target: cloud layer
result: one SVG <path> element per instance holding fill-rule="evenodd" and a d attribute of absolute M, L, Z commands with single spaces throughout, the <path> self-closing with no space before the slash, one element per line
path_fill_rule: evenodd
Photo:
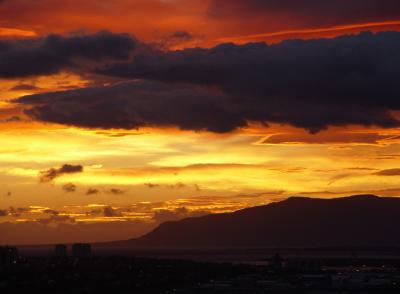
<path fill-rule="evenodd" d="M 32 109 L 26 111 L 28 115 L 38 120 L 92 128 L 118 128 L 131 129 L 149 126 L 162 127 L 177 127 L 190 130 L 207 130 L 217 132 L 229 131 L 238 126 L 242 126 L 246 124 L 244 120 L 229 109 L 229 102 L 226 96 L 218 93 L 213 94 L 204 89 L 197 89 L 187 86 L 170 85 L 165 83 L 151 82 L 130 82 L 104 87 L 96 87 L 62 92 L 28 96 L 18 99 L 19 103 L 35 105 Z"/>
<path fill-rule="evenodd" d="M 397 19 L 400 12 L 400 7 L 397 0 L 385 0 L 383 5 L 382 1 L 374 0 L 332 0 L 328 1 L 312 0 L 305 0 L 301 1 L 293 0 L 212 0 L 209 9 L 209 15 L 214 18 L 221 19 L 245 19 L 251 22 L 264 16 L 264 21 L 269 22 L 273 26 L 275 23 L 276 29 L 284 29 L 290 26 L 301 26 L 306 27 L 327 26 L 341 24 L 389 20 L 393 20 Z M 286 21 L 290 18 L 290 22 Z"/>
<path fill-rule="evenodd" d="M 102 31 L 95 34 L 85 35 L 76 35 L 64 36 L 55 34 L 42 38 L 0 40 L 0 78 L 16 78 L 41 75 L 55 74 L 62 70 L 80 67 L 89 63 L 100 63 L 112 60 L 127 60 L 133 48 L 135 47 L 136 41 L 126 34 L 117 34 L 105 31 Z"/>
<path fill-rule="evenodd" d="M 155 50 L 142 51 L 130 62 L 116 64 L 100 72 L 106 75 L 129 79 L 140 79 L 141 81 L 129 82 L 110 86 L 35 95 L 20 98 L 17 102 L 33 107 L 26 113 L 37 120 L 86 127 L 133 129 L 146 126 L 175 126 L 182 129 L 227 132 L 247 125 L 250 120 L 264 124 L 273 123 L 289 124 L 316 132 L 333 125 L 338 126 L 353 124 L 395 127 L 400 123 L 392 114 L 392 110 L 400 110 L 399 91 L 396 78 L 400 75 L 400 32 L 386 32 L 377 34 L 365 33 L 353 36 L 344 36 L 333 39 L 293 40 L 270 46 L 263 43 L 241 45 L 225 44 L 209 49 L 190 49 L 166 52 Z"/>

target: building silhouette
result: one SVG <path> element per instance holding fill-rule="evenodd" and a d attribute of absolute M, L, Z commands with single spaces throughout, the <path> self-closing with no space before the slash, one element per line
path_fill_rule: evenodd
<path fill-rule="evenodd" d="M 274 269 L 279 270 L 283 268 L 284 264 L 284 260 L 282 256 L 278 253 L 277 253 L 272 257 L 271 262 L 271 264 Z"/>
<path fill-rule="evenodd" d="M 67 246 L 63 244 L 57 244 L 56 246 L 55 244 L 54 251 L 54 256 L 57 257 L 67 257 L 68 255 Z"/>
<path fill-rule="evenodd" d="M 2 246 L 4 247 L 0 247 L 0 265 L 4 266 L 11 265 L 17 263 L 18 259 L 18 251 L 16 247 Z"/>
<path fill-rule="evenodd" d="M 86 243 L 76 243 L 72 245 L 72 256 L 76 258 L 87 258 L 91 257 L 91 245 Z"/>

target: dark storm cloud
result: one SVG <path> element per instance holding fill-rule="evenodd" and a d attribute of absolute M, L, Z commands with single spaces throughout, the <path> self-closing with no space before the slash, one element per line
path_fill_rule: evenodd
<path fill-rule="evenodd" d="M 212 0 L 209 9 L 209 16 L 217 18 L 231 18 L 242 19 L 246 18 L 250 21 L 259 16 L 270 17 L 276 20 L 276 16 L 280 16 L 282 19 L 281 27 L 295 24 L 306 26 L 327 26 L 341 24 L 390 20 L 397 20 L 400 13 L 400 6 L 398 0 L 331 0 L 327 1 L 315 0 L 304 0 L 300 1 L 296 0 Z M 290 17 L 290 22 L 287 21 Z"/>
<path fill-rule="evenodd" d="M 400 74 L 400 32 L 386 32 L 377 34 L 365 33 L 353 36 L 344 36 L 333 39 L 293 40 L 270 46 L 263 43 L 255 43 L 244 45 L 225 44 L 209 49 L 190 49 L 168 52 L 152 50 L 138 54 L 132 62 L 115 65 L 101 72 L 104 74 L 133 79 L 153 80 L 158 82 L 145 81 L 131 82 L 109 86 L 27 96 L 16 101 L 33 107 L 26 113 L 37 120 L 87 127 L 118 128 L 132 129 L 147 126 L 176 126 L 182 129 L 227 132 L 247 125 L 248 121 L 289 124 L 315 132 L 319 131 L 331 125 L 340 126 L 352 124 L 375 125 L 382 127 L 394 127 L 399 125 L 399 121 L 392 117 L 391 111 L 400 109 L 398 78 Z"/>
<path fill-rule="evenodd" d="M 119 128 L 132 129 L 147 126 L 177 126 L 183 129 L 200 130 L 205 129 L 217 132 L 231 131 L 232 126 L 246 125 L 240 117 L 236 118 L 230 109 L 224 109 L 225 97 L 217 94 L 213 95 L 204 90 L 196 90 L 189 86 L 181 86 L 150 82 L 128 82 L 109 87 L 103 87 L 89 88 L 63 92 L 22 97 L 19 102 L 27 104 L 35 104 L 34 108 L 27 111 L 28 115 L 42 121 L 51 121 L 69 125 L 77 125 L 85 127 Z"/>
<path fill-rule="evenodd" d="M 60 176 L 67 174 L 70 174 L 83 172 L 83 167 L 82 165 L 78 165 L 64 164 L 62 167 L 58 168 L 51 168 L 47 170 L 41 171 L 39 174 L 41 183 L 42 182 L 48 182 L 53 180 Z"/>
<path fill-rule="evenodd" d="M 75 35 L 65 36 L 53 34 L 43 38 L 29 39 L 5 40 L 0 40 L 0 78 L 14 78 L 41 75 L 54 74 L 64 69 L 71 68 L 82 67 L 86 62 L 97 63 L 112 60 L 127 60 L 136 43 L 136 41 L 126 34 L 117 34 L 105 31 L 102 31 L 95 34 L 87 35 Z"/>

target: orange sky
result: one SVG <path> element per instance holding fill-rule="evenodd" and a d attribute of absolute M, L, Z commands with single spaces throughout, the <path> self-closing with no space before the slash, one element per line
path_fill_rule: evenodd
<path fill-rule="evenodd" d="M 400 21 L 396 18 L 381 16 L 370 21 L 361 21 L 355 16 L 354 20 L 344 23 L 340 21 L 327 25 L 320 26 L 295 19 L 290 16 L 277 15 L 271 12 L 254 11 L 252 18 L 243 18 L 231 15 L 225 18 L 214 17 L 210 12 L 210 0 L 134 0 L 102 1 L 90 0 L 77 4 L 76 0 L 61 0 L 56 2 L 51 0 L 16 0 L 14 1 L 4 1 L 0 7 L 0 13 L 3 17 L 0 23 L 0 36 L 24 36 L 45 35 L 51 33 L 66 33 L 83 30 L 93 32 L 105 29 L 115 32 L 125 32 L 133 34 L 142 40 L 149 42 L 159 42 L 168 38 L 176 31 L 187 31 L 193 36 L 193 40 L 187 40 L 178 46 L 212 46 L 222 42 L 237 42 L 262 41 L 275 42 L 294 37 L 301 38 L 331 37 L 343 34 L 366 30 L 380 31 L 385 30 L 398 30 L 400 26 Z"/>
<path fill-rule="evenodd" d="M 0 243 L 34 243 L 111 240 L 129 238 L 143 234 L 163 221 L 215 212 L 227 212 L 250 206 L 264 204 L 297 194 L 325 197 L 364 193 L 394 196 L 400 195 L 399 175 L 400 141 L 400 129 L 353 125 L 332 127 L 315 134 L 288 125 L 272 124 L 267 127 L 256 123 L 250 123 L 247 127 L 223 134 L 200 131 L 184 131 L 173 127 L 165 128 L 148 127 L 137 130 L 104 129 L 89 129 L 35 121 L 24 115 L 21 107 L 12 103 L 12 99 L 31 94 L 73 89 L 104 82 L 92 75 L 64 70 L 56 74 L 0 80 L 0 220 Z M 263 41 L 273 43 L 292 38 L 307 39 L 357 33 L 366 30 L 376 31 L 400 30 L 400 20 L 380 16 L 367 21 L 339 22 L 322 26 L 274 14 L 257 14 L 248 22 L 235 15 L 224 18 L 211 15 L 209 0 L 121 0 L 113 1 L 37 0 L 5 0 L 0 3 L 0 40 L 37 37 L 55 33 L 66 35 L 79 31 L 94 32 L 105 29 L 114 32 L 126 32 L 145 42 L 167 49 L 179 49 L 198 46 L 209 47 L 226 42 L 244 43 Z M 46 183 L 40 182 L 39 173 L 53 168 L 58 169 L 66 164 L 83 166 L 83 172 L 63 174 Z M 187 32 L 189 38 L 176 37 L 175 32 Z"/>

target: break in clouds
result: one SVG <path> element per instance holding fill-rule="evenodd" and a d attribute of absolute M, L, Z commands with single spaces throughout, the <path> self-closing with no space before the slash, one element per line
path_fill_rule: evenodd
<path fill-rule="evenodd" d="M 339 37 L 332 39 L 292 40 L 273 45 L 262 43 L 253 43 L 242 45 L 224 44 L 208 49 L 198 48 L 175 51 L 163 51 L 149 46 L 146 50 L 129 47 L 132 58 L 128 61 L 115 63 L 98 69 L 95 73 L 127 81 L 112 85 L 20 97 L 16 102 L 28 107 L 26 114 L 36 120 L 90 128 L 116 128 L 131 129 L 150 126 L 155 127 L 176 127 L 186 130 L 204 130 L 221 133 L 244 127 L 250 122 L 287 124 L 306 129 L 314 133 L 331 126 L 340 126 L 355 124 L 368 126 L 397 127 L 400 121 L 394 117 L 393 111 L 400 110 L 398 79 L 400 75 L 400 32 L 371 33 Z"/>

